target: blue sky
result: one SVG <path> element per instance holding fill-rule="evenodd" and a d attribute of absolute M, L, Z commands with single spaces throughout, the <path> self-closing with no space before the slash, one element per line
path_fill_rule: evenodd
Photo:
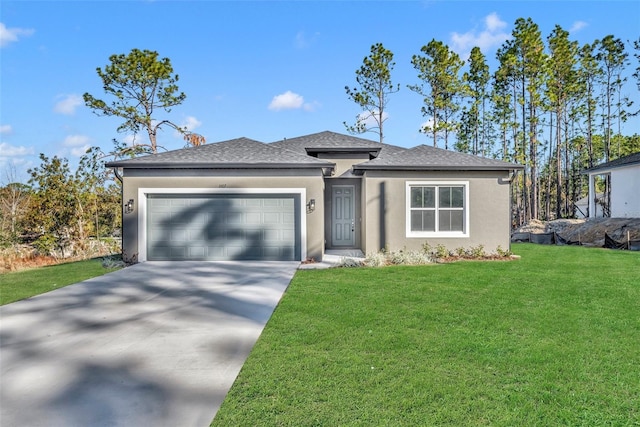
<path fill-rule="evenodd" d="M 582 45 L 611 34 L 625 41 L 640 37 L 640 2 L 635 0 L 615 1 L 269 1 L 4 1 L 0 5 L 0 183 L 6 183 L 7 172 L 13 170 L 20 181 L 28 180 L 27 168 L 39 165 L 38 154 L 66 157 L 73 166 L 89 145 L 110 149 L 113 137 L 128 142 L 132 137 L 115 132 L 122 120 L 96 116 L 81 101 L 84 92 L 106 100 L 96 68 L 107 65 L 110 54 L 128 54 L 132 48 L 153 50 L 170 59 L 180 77 L 179 87 L 188 96 L 182 105 L 156 118 L 171 120 L 205 136 L 210 143 L 244 136 L 266 142 L 328 130 L 347 134 L 343 122 L 354 123 L 360 108 L 346 97 L 344 85 L 355 86 L 355 73 L 373 44 L 379 42 L 394 53 L 395 67 L 391 79 L 402 86 L 400 91 L 392 96 L 385 125 L 385 142 L 409 147 L 430 142 L 418 130 L 426 120 L 420 113 L 421 98 L 405 87 L 418 81 L 409 60 L 432 39 L 441 40 L 463 56 L 478 44 L 495 72 L 495 52 L 510 35 L 517 17 L 529 17 L 538 24 L 545 40 L 556 24 L 571 32 L 571 37 Z M 169 128 L 159 135 L 159 144 L 169 150 L 184 147 L 184 140 Z M 625 124 L 624 134 L 640 132 L 639 117 Z M 625 91 L 640 103 L 635 83 L 628 83 Z M 377 135 L 369 133 L 362 136 L 375 140 Z"/>

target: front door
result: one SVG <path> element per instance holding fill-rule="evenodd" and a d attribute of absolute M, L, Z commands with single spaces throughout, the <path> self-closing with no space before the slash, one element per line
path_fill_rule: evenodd
<path fill-rule="evenodd" d="M 332 247 L 353 247 L 355 244 L 355 190 L 353 185 L 334 185 L 332 188 Z"/>

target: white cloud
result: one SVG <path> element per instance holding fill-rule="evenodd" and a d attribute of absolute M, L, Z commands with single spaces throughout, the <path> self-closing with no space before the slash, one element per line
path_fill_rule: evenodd
<path fill-rule="evenodd" d="M 379 126 L 374 115 L 378 112 L 370 112 L 362 112 L 358 114 L 357 121 L 360 124 L 364 124 L 368 128 L 380 127 Z M 387 112 L 383 112 L 382 117 L 383 122 L 387 120 L 389 116 Z"/>
<path fill-rule="evenodd" d="M 72 155 L 78 157 L 83 156 L 91 146 L 90 142 L 91 140 L 88 136 L 82 135 L 68 135 L 63 142 L 64 146 L 69 148 Z"/>
<path fill-rule="evenodd" d="M 304 49 L 310 47 L 317 39 L 320 33 L 314 33 L 310 38 L 304 31 L 300 31 L 296 34 L 294 43 L 295 47 L 299 49 Z"/>
<path fill-rule="evenodd" d="M 58 98 L 63 98 L 55 104 L 54 108 L 54 112 L 61 114 L 68 115 L 73 115 L 77 107 L 83 105 L 83 99 L 80 95 L 71 94 L 67 95 L 62 95 Z"/>
<path fill-rule="evenodd" d="M 314 101 L 310 103 L 304 103 L 302 107 L 304 111 L 309 112 L 313 112 L 317 110 L 321 105 L 319 102 L 315 101 Z"/>
<path fill-rule="evenodd" d="M 502 21 L 495 12 L 485 17 L 485 22 L 486 30 L 492 33 L 498 32 L 507 26 L 506 22 Z"/>
<path fill-rule="evenodd" d="M 32 147 L 14 146 L 8 143 L 0 142 L 0 149 L 1 157 L 17 157 L 21 156 L 32 155 L 34 151 Z"/>
<path fill-rule="evenodd" d="M 4 47 L 8 45 L 13 42 L 17 42 L 21 36 L 30 36 L 36 31 L 32 29 L 14 28 L 7 28 L 4 23 L 0 23 L 0 47 Z"/>
<path fill-rule="evenodd" d="M 192 116 L 188 116 L 182 123 L 182 127 L 187 129 L 188 131 L 192 131 L 197 128 L 201 126 L 203 124 L 198 119 Z"/>
<path fill-rule="evenodd" d="M 83 145 L 89 143 L 90 139 L 88 136 L 82 135 L 70 135 L 65 138 L 65 139 L 63 143 L 65 146 L 70 147 L 75 147 Z"/>
<path fill-rule="evenodd" d="M 129 146 L 133 146 L 137 144 L 138 143 L 136 134 L 126 134 L 123 139 L 122 137 L 122 142 Z"/>
<path fill-rule="evenodd" d="M 87 144 L 87 145 L 80 147 L 72 148 L 70 151 L 71 154 L 76 157 L 81 157 L 86 154 L 88 149 L 91 148 L 91 145 Z"/>
<path fill-rule="evenodd" d="M 179 126 L 180 128 L 185 129 L 190 132 L 192 132 L 203 124 L 198 119 L 192 116 L 187 116 L 182 122 Z M 175 129 L 174 137 L 179 138 L 183 138 L 184 134 Z"/>
<path fill-rule="evenodd" d="M 426 121 L 421 124 L 420 128 L 422 132 L 431 132 L 433 128 L 434 122 L 432 117 Z"/>
<path fill-rule="evenodd" d="M 4 180 L 5 183 L 12 182 L 27 182 L 26 171 L 34 167 L 33 161 L 26 155 L 23 157 L 6 157 L 0 153 L 0 168 L 3 174 L 0 178 L 0 184 Z"/>
<path fill-rule="evenodd" d="M 455 32 L 451 34 L 452 50 L 459 54 L 461 58 L 466 59 L 472 48 L 478 46 L 486 56 L 488 50 L 500 45 L 512 37 L 510 34 L 504 31 L 507 25 L 505 22 L 500 19 L 498 15 L 494 12 L 484 18 L 484 26 L 480 31 L 474 29 L 462 34 Z"/>
<path fill-rule="evenodd" d="M 315 111 L 321 105 L 317 102 L 305 103 L 303 96 L 287 90 L 284 94 L 275 95 L 268 107 L 269 110 L 278 111 L 292 109 L 303 109 L 304 111 L 311 112 Z"/>
<path fill-rule="evenodd" d="M 285 93 L 279 95 L 275 95 L 268 107 L 268 109 L 276 111 L 290 109 L 298 109 L 302 107 L 304 103 L 304 98 L 300 95 L 297 94 L 290 91 L 286 91 Z"/>
<path fill-rule="evenodd" d="M 0 125 L 0 134 L 3 135 L 8 135 L 12 133 L 13 131 L 13 130 L 11 125 Z"/>
<path fill-rule="evenodd" d="M 582 21 L 575 21 L 569 31 L 571 33 L 577 32 L 586 27 L 587 27 L 588 24 L 586 22 Z"/>
<path fill-rule="evenodd" d="M 10 172 L 14 168 L 16 172 L 25 171 L 31 166 L 31 162 L 28 157 L 33 155 L 34 151 L 33 147 L 15 146 L 0 141 L 0 170 L 2 170 L 3 175 L 0 179 L 8 178 L 5 174 Z M 13 177 L 18 181 L 23 181 L 21 172 L 19 176 Z"/>

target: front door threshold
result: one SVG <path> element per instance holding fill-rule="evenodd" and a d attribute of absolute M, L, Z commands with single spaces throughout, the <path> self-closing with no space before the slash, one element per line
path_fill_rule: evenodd
<path fill-rule="evenodd" d="M 323 259 L 323 261 L 331 260 L 339 262 L 344 258 L 347 258 L 357 260 L 365 260 L 365 255 L 360 249 L 354 248 L 352 249 L 334 249 L 326 250 Z"/>
<path fill-rule="evenodd" d="M 339 266 L 345 262 L 345 260 L 351 260 L 359 262 L 363 262 L 365 259 L 364 253 L 359 249 L 330 249 L 325 251 L 323 258 L 321 262 L 313 263 L 301 264 L 299 268 L 302 269 L 317 269 L 334 267 Z"/>

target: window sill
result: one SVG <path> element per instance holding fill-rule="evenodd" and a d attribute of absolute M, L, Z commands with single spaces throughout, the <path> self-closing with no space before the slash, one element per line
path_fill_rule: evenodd
<path fill-rule="evenodd" d="M 469 233 L 457 232 L 413 232 L 406 235 L 407 238 L 469 238 Z"/>

